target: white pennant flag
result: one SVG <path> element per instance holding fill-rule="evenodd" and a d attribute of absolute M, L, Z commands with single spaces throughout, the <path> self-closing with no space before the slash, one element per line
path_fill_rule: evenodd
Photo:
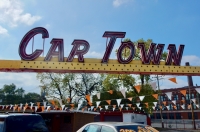
<path fill-rule="evenodd" d="M 154 91 L 156 91 L 156 82 L 154 82 L 150 83 L 151 86 Z"/>
<path fill-rule="evenodd" d="M 115 109 L 116 108 L 113 108 L 113 112 Z"/>
<path fill-rule="evenodd" d="M 100 99 L 100 93 L 97 93 L 97 98 Z"/>
<path fill-rule="evenodd" d="M 37 110 L 37 106 L 33 107 L 35 108 L 35 113 Z"/>
<path fill-rule="evenodd" d="M 200 88 L 195 88 L 195 89 L 200 95 Z"/>
<path fill-rule="evenodd" d="M 93 110 L 94 106 L 91 106 L 91 112 Z"/>
<path fill-rule="evenodd" d="M 50 107 L 51 106 L 49 106 L 48 105 L 46 110 L 47 112 Z"/>
<path fill-rule="evenodd" d="M 121 104 L 120 107 L 123 108 L 124 104 Z"/>
<path fill-rule="evenodd" d="M 13 105 L 11 103 L 10 105 L 10 109 L 12 109 Z"/>
<path fill-rule="evenodd" d="M 91 108 L 88 108 L 88 110 L 89 112 Z"/>
<path fill-rule="evenodd" d="M 108 105 L 105 105 L 105 109 L 107 110 L 108 109 Z"/>
<path fill-rule="evenodd" d="M 167 95 L 168 99 L 170 99 L 171 101 L 172 92 L 166 92 L 168 93 L 164 93 Z"/>
<path fill-rule="evenodd" d="M 192 99 L 191 99 L 195 105 L 196 103 L 196 98 Z"/>
<path fill-rule="evenodd" d="M 174 102 L 172 103 L 176 105 L 176 100 L 171 101 Z"/>
<path fill-rule="evenodd" d="M 123 89 L 121 90 L 120 90 L 122 94 L 124 97 L 125 99 L 126 97 L 125 91 L 127 90 Z"/>
<path fill-rule="evenodd" d="M 154 106 L 157 106 L 157 102 L 153 102 Z"/>
<path fill-rule="evenodd" d="M 23 105 L 24 104 L 20 103 L 20 109 L 22 110 Z"/>
<path fill-rule="evenodd" d="M 80 104 L 78 104 L 77 110 L 79 110 L 82 104 L 81 102 Z"/>
<path fill-rule="evenodd" d="M 76 96 L 75 101 L 77 104 L 78 102 L 80 98 L 81 97 L 77 97 Z"/>
<path fill-rule="evenodd" d="M 104 108 L 100 108 L 100 112 L 102 109 Z"/>
<path fill-rule="evenodd" d="M 141 106 L 140 105 L 140 103 L 136 103 L 137 107 Z"/>
<path fill-rule="evenodd" d="M 137 107 L 140 109 L 141 111 L 141 107 Z"/>
<path fill-rule="evenodd" d="M 126 109 L 127 111 L 129 107 L 125 107 Z"/>
<path fill-rule="evenodd" d="M 139 96 L 140 101 L 144 101 L 143 100 L 145 96 Z"/>
<path fill-rule="evenodd" d="M 2 105 L 2 109 L 4 109 L 5 105 Z"/>
<path fill-rule="evenodd" d="M 97 108 L 101 102 L 102 101 L 96 101 L 96 102 Z"/>
<path fill-rule="evenodd" d="M 185 105 L 181 105 L 182 109 L 185 109 Z"/>
<path fill-rule="evenodd" d="M 44 107 L 45 110 L 46 107 L 46 103 L 48 103 L 44 101 L 43 103 Z"/>
<path fill-rule="evenodd" d="M 152 106 L 153 110 L 155 110 L 155 106 Z"/>
<path fill-rule="evenodd" d="M 63 111 L 64 110 L 65 106 L 66 105 L 62 105 L 61 107 Z"/>
<path fill-rule="evenodd" d="M 65 109 L 65 112 L 68 108 L 69 107 L 65 107 L 64 111 Z"/>
<path fill-rule="evenodd" d="M 32 108 L 34 103 L 30 102 L 31 106 L 31 110 Z"/>
<path fill-rule="evenodd" d="M 169 110 L 169 106 L 165 106 L 167 107 L 167 110 Z"/>
<path fill-rule="evenodd" d="M 197 103 L 196 106 L 197 107 L 199 108 L 199 105 Z"/>
<path fill-rule="evenodd" d="M 120 104 L 122 99 L 116 99 L 117 100 L 118 108 Z"/>

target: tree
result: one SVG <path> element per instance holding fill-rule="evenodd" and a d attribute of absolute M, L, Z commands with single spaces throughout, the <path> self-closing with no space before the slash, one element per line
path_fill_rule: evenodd
<path fill-rule="evenodd" d="M 10 95 L 11 94 L 15 94 L 16 85 L 12 83 L 13 84 L 7 85 L 5 84 L 3 87 L 4 94 L 5 93 Z"/>

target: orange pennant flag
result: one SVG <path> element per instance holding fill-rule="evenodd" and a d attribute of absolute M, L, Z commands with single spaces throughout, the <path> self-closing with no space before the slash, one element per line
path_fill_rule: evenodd
<path fill-rule="evenodd" d="M 178 107 L 174 106 L 173 105 L 174 109 L 178 109 L 176 108 Z"/>
<path fill-rule="evenodd" d="M 113 108 L 116 108 L 116 105 L 113 105 Z"/>
<path fill-rule="evenodd" d="M 152 96 L 156 99 L 158 100 L 158 94 L 153 94 Z"/>
<path fill-rule="evenodd" d="M 98 106 L 99 110 L 101 107 L 102 106 Z"/>
<path fill-rule="evenodd" d="M 42 110 L 43 113 L 44 110 L 44 106 L 41 106 Z"/>
<path fill-rule="evenodd" d="M 158 107 L 161 109 L 162 109 L 162 106 Z"/>
<path fill-rule="evenodd" d="M 164 106 L 166 106 L 166 101 L 163 101 Z"/>
<path fill-rule="evenodd" d="M 37 102 L 37 106 L 39 109 L 40 105 L 40 102 Z"/>
<path fill-rule="evenodd" d="M 82 111 L 86 110 L 84 109 L 86 108 L 82 108 Z"/>
<path fill-rule="evenodd" d="M 87 104 L 91 106 L 93 104 L 91 102 L 87 102 L 89 103 Z"/>
<path fill-rule="evenodd" d="M 188 105 L 188 109 L 192 108 L 191 107 L 191 105 Z"/>
<path fill-rule="evenodd" d="M 145 103 L 145 104 L 148 109 L 148 103 Z"/>
<path fill-rule="evenodd" d="M 122 109 L 120 106 L 119 110 L 121 111 Z"/>
<path fill-rule="evenodd" d="M 130 108 L 132 104 L 128 104 L 128 105 Z"/>
<path fill-rule="evenodd" d="M 132 101 L 132 97 L 131 97 L 127 99 L 131 100 L 129 101 Z"/>
<path fill-rule="evenodd" d="M 67 102 L 70 103 L 70 98 L 67 98 Z"/>
<path fill-rule="evenodd" d="M 90 95 L 87 95 L 85 96 L 88 102 L 90 102 Z"/>
<path fill-rule="evenodd" d="M 180 100 L 184 103 L 185 103 L 185 100 Z"/>
<path fill-rule="evenodd" d="M 111 94 L 113 94 L 113 90 L 111 90 L 107 91 Z"/>
<path fill-rule="evenodd" d="M 94 110 L 95 112 L 97 108 L 94 108 Z"/>
<path fill-rule="evenodd" d="M 18 113 L 21 109 L 20 106 L 19 108 L 18 106 Z"/>
<path fill-rule="evenodd" d="M 132 107 L 133 110 L 135 110 L 135 107 Z"/>
<path fill-rule="evenodd" d="M 186 90 L 180 90 L 180 91 L 185 97 L 186 93 Z"/>
<path fill-rule="evenodd" d="M 74 104 L 70 104 L 71 107 L 74 107 Z"/>
<path fill-rule="evenodd" d="M 52 105 L 55 106 L 55 101 L 53 100 L 51 100 Z"/>
<path fill-rule="evenodd" d="M 141 89 L 140 85 L 136 85 L 138 86 L 134 86 L 138 93 L 139 93 Z"/>
<path fill-rule="evenodd" d="M 106 101 L 110 106 L 111 101 L 112 100 L 106 100 Z"/>
<path fill-rule="evenodd" d="M 176 79 L 177 78 L 169 78 L 169 80 L 177 84 Z"/>

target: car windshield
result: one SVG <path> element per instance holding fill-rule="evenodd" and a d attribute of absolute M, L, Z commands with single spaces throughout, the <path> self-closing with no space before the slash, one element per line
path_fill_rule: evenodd
<path fill-rule="evenodd" d="M 120 132 L 159 132 L 159 131 L 155 129 L 150 126 L 146 126 L 134 125 L 126 125 L 122 126 L 116 126 L 117 131 Z"/>
<path fill-rule="evenodd" d="M 41 116 L 33 115 L 22 115 L 18 116 L 9 116 L 6 120 L 6 130 L 10 132 L 48 132 L 48 130 L 45 123 L 44 122 L 44 121 Z"/>

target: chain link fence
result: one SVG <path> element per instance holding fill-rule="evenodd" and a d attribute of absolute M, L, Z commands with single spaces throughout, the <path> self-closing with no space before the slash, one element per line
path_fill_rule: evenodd
<path fill-rule="evenodd" d="M 192 120 L 188 120 L 180 119 L 182 120 L 170 119 L 163 119 L 164 124 L 164 128 L 177 129 L 191 129 L 195 128 L 193 126 L 193 122 Z M 152 127 L 156 127 L 160 128 L 162 127 L 162 123 L 161 119 L 151 119 L 151 125 Z M 196 129 L 199 129 L 200 131 L 200 120 L 195 120 Z"/>

